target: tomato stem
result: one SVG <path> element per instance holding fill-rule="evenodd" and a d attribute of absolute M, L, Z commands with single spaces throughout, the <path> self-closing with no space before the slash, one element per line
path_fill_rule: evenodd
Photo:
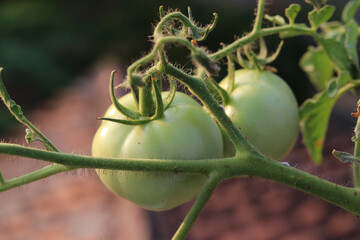
<path fill-rule="evenodd" d="M 210 174 L 209 178 L 208 178 L 203 187 L 202 190 L 188 213 L 178 229 L 172 239 L 173 240 L 181 240 L 185 239 L 191 229 L 193 225 L 212 195 L 216 188 L 222 180 L 222 179 L 221 175 L 217 174 Z"/>
<path fill-rule="evenodd" d="M 357 123 L 355 129 L 355 140 L 354 155 L 355 157 L 359 157 L 360 155 L 360 144 L 359 140 L 360 130 L 360 119 L 358 116 Z M 354 162 L 352 165 L 353 172 L 353 176 L 354 186 L 358 188 L 360 188 L 360 163 L 358 162 Z"/>
<path fill-rule="evenodd" d="M 0 185 L 0 192 L 56 174 L 61 172 L 68 171 L 78 168 L 115 169 L 138 171 L 150 171 L 176 173 L 192 173 L 196 174 L 217 173 L 219 178 L 224 179 L 236 177 L 252 176 L 262 178 L 281 183 L 318 197 L 345 209 L 355 214 L 360 215 L 360 190 L 356 188 L 341 186 L 300 170 L 275 161 L 259 154 L 241 153 L 234 157 L 230 158 L 195 160 L 166 160 L 168 161 L 149 159 L 131 159 L 99 158 L 54 152 L 36 149 L 14 144 L 0 143 L 0 153 L 36 159 L 56 163 L 14 179 L 6 180 L 4 184 Z"/>
<path fill-rule="evenodd" d="M 11 99 L 4 85 L 2 78 L 2 72 L 3 68 L 0 68 L 0 96 L 6 106 L 11 113 L 18 121 L 26 126 L 32 130 L 41 140 L 41 141 L 46 148 L 47 149 L 52 151 L 59 152 L 59 150 L 52 144 L 50 140 L 45 137 L 46 136 L 41 133 L 41 131 L 36 128 L 25 116 L 22 111 L 20 106 L 16 104 L 14 100 Z"/>

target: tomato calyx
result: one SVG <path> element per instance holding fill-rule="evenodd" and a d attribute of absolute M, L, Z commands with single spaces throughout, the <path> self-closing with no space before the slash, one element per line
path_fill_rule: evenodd
<path fill-rule="evenodd" d="M 122 124 L 131 125 L 141 125 L 160 118 L 163 116 L 165 110 L 169 107 L 173 100 L 175 96 L 176 90 L 176 82 L 174 79 L 170 79 L 170 90 L 168 95 L 163 102 L 161 94 L 161 90 L 157 80 L 152 78 L 150 87 L 150 94 L 153 94 L 155 99 L 154 104 L 155 102 L 155 109 L 153 113 L 149 116 L 145 116 L 139 112 L 131 110 L 121 104 L 118 100 L 115 95 L 114 86 L 114 80 L 116 71 L 112 71 L 110 77 L 110 83 L 109 88 L 111 100 L 117 110 L 129 119 L 118 119 L 102 117 L 96 119 L 101 120 L 110 121 Z M 141 91 L 144 89 L 140 89 L 140 97 L 141 95 Z M 142 88 L 148 87 L 147 85 Z"/>
<path fill-rule="evenodd" d="M 275 61 L 279 54 L 283 45 L 283 41 L 281 41 L 276 50 L 272 55 L 268 55 L 268 52 L 266 44 L 263 38 L 259 38 L 259 53 L 255 53 L 253 50 L 251 45 L 246 45 L 243 47 L 238 49 L 236 54 L 237 58 L 237 63 L 241 66 L 246 69 L 253 69 L 264 70 L 268 64 L 273 63 L 271 62 Z M 245 54 L 247 60 L 243 58 L 242 54 Z M 275 68 L 274 71 L 276 71 Z"/>

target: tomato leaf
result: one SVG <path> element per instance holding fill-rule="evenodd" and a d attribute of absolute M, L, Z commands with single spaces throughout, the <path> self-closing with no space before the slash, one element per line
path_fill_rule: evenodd
<path fill-rule="evenodd" d="M 322 151 L 329 119 L 332 108 L 335 103 L 336 99 L 328 97 L 328 93 L 324 91 L 317 94 L 311 99 L 306 100 L 300 109 L 300 126 L 303 136 L 303 141 L 306 146 L 309 153 L 313 161 L 317 163 L 322 163 Z"/>
<path fill-rule="evenodd" d="M 339 89 L 334 97 L 330 97 L 327 91 L 323 91 L 315 95 L 313 98 L 306 100 L 300 108 L 300 126 L 303 136 L 303 141 L 313 161 L 317 163 L 322 163 L 322 152 L 326 134 L 327 127 L 332 109 L 338 98 L 346 91 L 340 91 Z M 346 81 L 345 78 L 347 78 L 348 74 L 346 74 L 338 78 L 344 78 L 339 81 L 342 85 Z M 346 88 L 346 84 L 342 87 Z"/>
<path fill-rule="evenodd" d="M 357 50 L 357 41 L 359 32 L 358 27 L 359 27 L 355 20 L 351 19 L 353 20 L 348 21 L 345 27 L 345 47 L 352 62 L 352 65 L 356 67 L 355 68 L 356 72 L 354 78 L 359 78 L 359 67 L 358 69 L 359 63 Z"/>
<path fill-rule="evenodd" d="M 342 20 L 345 22 L 347 22 L 353 19 L 355 15 L 355 14 L 360 6 L 360 0 L 355 0 L 353 1 L 349 1 L 345 6 L 342 13 Z"/>
<path fill-rule="evenodd" d="M 313 5 L 314 8 L 317 9 L 321 8 L 324 4 L 325 6 L 325 4 L 327 0 L 306 0 L 304 1 L 312 5 Z"/>
<path fill-rule="evenodd" d="M 332 61 L 335 66 L 334 66 L 339 72 L 346 71 L 350 71 L 351 73 L 352 63 L 348 56 L 347 51 L 344 45 L 337 41 L 333 39 L 329 38 L 330 39 L 325 39 L 322 43 L 325 50 L 329 57 Z"/>
<path fill-rule="evenodd" d="M 360 162 L 360 158 L 359 157 L 355 157 L 355 156 L 349 153 L 335 150 L 334 149 L 332 153 L 334 157 L 335 157 L 344 163 L 349 163 Z"/>
<path fill-rule="evenodd" d="M 339 76 L 331 81 L 328 86 L 327 91 L 328 94 L 330 98 L 335 98 L 338 93 L 338 92 L 340 89 L 342 87 L 349 82 L 350 82 L 351 78 L 349 72 L 342 72 Z"/>
<path fill-rule="evenodd" d="M 295 19 L 297 16 L 301 8 L 299 4 L 291 4 L 287 9 L 286 7 L 285 14 L 288 19 L 291 26 L 293 23 L 294 25 Z"/>
<path fill-rule="evenodd" d="M 310 81 L 315 88 L 319 91 L 326 89 L 327 84 L 330 80 L 333 75 L 334 70 L 332 66 L 332 63 L 330 59 L 323 48 L 319 47 L 317 48 L 309 47 L 307 51 L 301 58 L 299 64 L 302 69 L 307 75 Z"/>
<path fill-rule="evenodd" d="M 313 29 L 317 29 L 320 25 L 328 21 L 332 16 L 335 10 L 335 8 L 334 6 L 326 5 L 320 9 L 315 9 L 308 13 L 308 19 L 311 26 Z"/>

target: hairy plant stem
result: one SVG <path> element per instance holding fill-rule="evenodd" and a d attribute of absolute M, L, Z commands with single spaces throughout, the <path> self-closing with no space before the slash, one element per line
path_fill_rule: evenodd
<path fill-rule="evenodd" d="M 217 102 L 211 94 L 202 79 L 197 77 L 192 76 L 181 71 L 172 65 L 170 64 L 162 64 L 159 70 L 177 79 L 188 87 L 192 94 L 194 94 L 204 105 L 208 109 L 215 119 L 220 126 L 225 129 L 226 133 L 233 142 L 236 149 L 240 152 L 245 150 L 249 152 L 257 152 L 253 146 L 245 139 L 237 128 L 228 117 L 225 113 L 223 109 Z"/>
<path fill-rule="evenodd" d="M 0 181 L 0 192 L 3 191 L 17 187 L 28 183 L 43 179 L 45 178 L 62 172 L 69 171 L 76 169 L 76 168 L 70 166 L 66 166 L 61 164 L 52 164 L 24 175 L 8 180 L 3 179 L 3 181 Z"/>
<path fill-rule="evenodd" d="M 286 185 L 318 197 L 345 209 L 355 214 L 360 215 L 360 190 L 356 188 L 345 187 L 328 181 L 295 168 L 287 166 L 281 163 L 277 162 L 257 153 L 253 154 L 249 154 L 245 152 L 231 158 L 195 160 L 165 160 L 143 159 L 132 159 L 96 158 L 88 156 L 75 155 L 48 151 L 25 147 L 20 145 L 0 143 L 0 153 L 36 159 L 56 163 L 64 164 L 68 169 L 64 169 L 61 165 L 56 171 L 56 167 L 51 167 L 46 174 L 44 168 L 37 171 L 36 176 L 49 176 L 64 171 L 68 171 L 77 168 L 116 169 L 140 171 L 205 174 L 210 175 L 216 172 L 222 180 L 234 177 L 241 177 L 252 176 L 266 179 Z M 7 180 L 4 184 L 0 185 L 0 192 L 15 187 L 15 185 L 11 186 L 8 184 L 21 180 L 21 184 L 15 184 L 19 186 L 34 181 L 34 177 L 24 176 L 19 177 L 20 180 L 13 179 Z"/>
<path fill-rule="evenodd" d="M 26 126 L 32 130 L 40 139 L 47 149 L 52 150 L 50 151 L 55 151 L 59 152 L 59 151 L 41 132 L 41 131 L 36 128 L 25 116 L 22 111 L 20 106 L 15 103 L 10 97 L 4 85 L 1 74 L 3 69 L 4 68 L 0 68 L 0 96 L 4 103 L 7 107 L 11 113 L 18 121 Z"/>
<path fill-rule="evenodd" d="M 354 185 L 356 188 L 360 188 L 360 164 L 359 162 L 355 162 L 352 164 L 353 174 L 353 179 Z M 360 139 L 356 139 L 354 150 L 354 156 L 356 157 L 360 157 Z M 360 118 L 358 118 L 357 123 L 355 127 L 355 134 L 356 138 L 358 138 L 360 134 Z"/>
<path fill-rule="evenodd" d="M 202 189 L 202 190 L 196 200 L 192 207 L 188 213 L 180 226 L 173 237 L 172 240 L 181 240 L 185 239 L 191 229 L 193 225 L 205 206 L 208 201 L 212 195 L 216 188 L 222 180 L 220 176 L 216 173 L 210 175 Z"/>
<path fill-rule="evenodd" d="M 218 60 L 223 58 L 230 53 L 236 52 L 237 49 L 250 43 L 254 41 L 260 37 L 263 37 L 278 34 L 284 32 L 293 32 L 301 34 L 308 35 L 312 36 L 315 40 L 319 42 L 320 38 L 319 37 L 315 31 L 309 28 L 305 27 L 300 27 L 295 25 L 289 26 L 291 25 L 286 25 L 282 26 L 279 26 L 267 28 L 262 29 L 258 31 L 254 31 L 249 34 L 242 37 L 232 43 L 224 48 L 214 53 L 209 55 L 209 57 L 215 60 Z"/>

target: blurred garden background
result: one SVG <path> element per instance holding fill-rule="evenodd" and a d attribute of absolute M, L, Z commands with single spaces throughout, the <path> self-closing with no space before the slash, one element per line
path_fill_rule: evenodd
<path fill-rule="evenodd" d="M 126 67 L 151 49 L 152 44 L 149 40 L 154 25 L 159 19 L 158 9 L 161 4 L 166 9 L 178 9 L 184 13 L 191 7 L 195 20 L 204 25 L 210 23 L 214 12 L 220 14 L 217 27 L 201 45 L 214 52 L 221 47 L 220 43 L 227 44 L 251 30 L 256 2 L 244 0 L 172 1 L 112 1 L 108 0 L 48 1 L 43 0 L 25 1 L 4 1 L 0 2 L 0 66 L 4 68 L 3 79 L 12 98 L 21 105 L 29 117 L 62 151 L 90 155 L 92 137 L 99 123 L 95 118 L 102 115 L 110 102 L 108 94 L 108 83 L 111 70 L 118 70 L 117 81 L 125 78 Z M 190 204 L 162 213 L 147 212 L 112 194 L 100 183 L 93 171 L 78 170 L 74 172 L 63 174 L 18 188 L 0 194 L 0 239 L 123 239 L 156 240 L 169 239 L 174 232 L 189 208 Z M 340 209 L 315 198 L 281 185 L 253 179 L 234 179 L 226 182 L 219 187 L 190 234 L 189 239 L 223 240 L 246 239 L 260 240 L 271 239 L 306 239 L 310 240 L 333 239 L 358 239 L 360 232 L 358 218 Z M 354 120 L 348 114 L 355 109 L 356 98 L 346 96 L 335 109 L 326 147 L 324 165 L 318 166 L 312 163 L 300 141 L 286 160 L 292 165 L 345 185 L 350 182 L 347 166 L 340 163 L 331 156 L 331 150 L 335 146 L 345 151 L 352 149 L 351 137 Z M 299 102 L 313 95 L 315 91 L 298 65 L 299 59 L 313 41 L 308 37 L 297 37 L 286 40 L 279 58 L 272 64 L 293 89 Z M 15 177 L 45 165 L 41 162 L 15 158 L 0 155 L 0 168 L 5 178 Z M 24 144 L 24 130 L 10 115 L 5 107 L 0 105 L 0 136 L 7 141 Z M 303 5 L 297 21 L 304 22 L 311 7 L 302 0 L 268 1 L 266 12 L 271 15 L 283 15 L 284 10 L 291 2 Z M 189 54 L 185 49 L 174 46 L 170 51 L 172 60 L 189 67 Z M 275 50 L 280 41 L 278 37 L 265 38 L 271 52 Z M 346 1 L 328 1 L 339 8 L 332 19 L 340 19 L 340 10 Z M 219 81 L 227 72 L 221 71 Z"/>
<path fill-rule="evenodd" d="M 74 82 L 77 78 L 91 69 L 95 63 L 105 58 L 111 58 L 118 63 L 118 69 L 124 69 L 133 61 L 151 49 L 151 43 L 149 39 L 153 26 L 159 20 L 158 11 L 159 6 L 163 5 L 165 9 L 178 9 L 186 14 L 187 6 L 191 6 L 195 20 L 204 25 L 210 23 L 214 11 L 220 15 L 217 27 L 201 45 L 208 47 L 212 52 L 220 48 L 220 43 L 231 43 L 234 39 L 251 30 L 256 5 L 255 1 L 236 0 L 183 1 L 177 0 L 169 2 L 165 1 L 115 1 L 105 0 L 100 2 L 95 0 L 65 1 L 48 1 L 44 0 L 24 1 L 10 1 L 2 0 L 0 4 L 0 66 L 4 68 L 3 77 L 11 95 L 27 111 L 60 89 Z M 279 70 L 279 74 L 293 87 L 300 102 L 306 97 L 311 95 L 311 88 L 304 74 L 298 67 L 298 60 L 312 41 L 311 38 L 299 37 L 287 40 L 278 59 L 273 65 Z M 303 1 L 281 0 L 283 1 L 269 1 L 267 8 L 267 13 L 272 15 L 283 14 L 284 9 L 291 3 L 296 2 L 301 4 L 303 8 L 298 17 L 298 21 L 304 21 L 307 11 L 312 8 Z M 0 108 L 0 134 L 5 132 L 14 122 L 4 108 Z M 174 60 L 180 63 L 185 63 L 189 60 L 187 51 L 177 47 L 171 51 Z M 278 37 L 267 38 L 270 50 L 274 51 L 279 41 Z M 337 11 L 334 18 L 339 18 L 341 11 Z M 343 1 L 334 1 L 334 4 L 341 5 Z"/>

